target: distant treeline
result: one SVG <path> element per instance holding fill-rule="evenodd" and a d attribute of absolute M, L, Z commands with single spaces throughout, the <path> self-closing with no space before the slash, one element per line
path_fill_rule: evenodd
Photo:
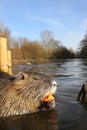
<path fill-rule="evenodd" d="M 43 42 L 41 43 L 38 41 L 27 41 L 29 40 L 25 38 L 21 38 L 17 40 L 14 40 L 14 43 L 11 48 L 12 52 L 12 55 L 13 59 L 19 59 L 17 60 L 24 59 L 62 59 L 73 58 L 75 57 L 74 54 L 72 50 L 68 50 L 67 48 L 60 45 L 59 46 L 59 41 L 57 44 L 57 41 L 53 41 L 56 42 L 57 46 L 58 47 L 54 46 L 56 44 L 50 41 L 52 43 L 47 44 L 43 44 Z M 53 45 L 50 45 L 51 44 Z"/>
<path fill-rule="evenodd" d="M 79 44 L 80 50 L 78 54 L 78 57 L 82 58 L 87 59 L 87 32 L 86 32 L 83 38 L 80 42 L 80 46 Z"/>
<path fill-rule="evenodd" d="M 20 60 L 33 59 L 65 59 L 78 58 L 76 57 L 81 58 L 87 58 L 87 33 L 81 42 L 80 44 L 80 48 L 79 52 L 74 53 L 73 49 L 69 49 L 63 46 L 63 44 L 59 41 L 55 39 L 53 33 L 51 31 L 47 30 L 43 31 L 40 35 L 41 41 L 35 40 L 36 41 L 31 41 L 24 37 L 14 38 L 11 36 L 11 31 L 8 29 L 9 28 L 0 23 L 0 36 L 7 38 L 8 44 L 8 48 L 12 50 L 12 59 L 15 60 L 19 60 L 20 63 Z"/>

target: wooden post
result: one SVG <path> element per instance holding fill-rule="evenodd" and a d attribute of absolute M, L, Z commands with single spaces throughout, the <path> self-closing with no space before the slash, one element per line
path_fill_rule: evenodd
<path fill-rule="evenodd" d="M 5 38 L 0 38 L 0 59 L 1 71 L 6 72 L 8 72 L 7 59 L 7 39 Z"/>
<path fill-rule="evenodd" d="M 6 72 L 11 74 L 11 70 L 10 73 L 8 68 L 10 67 L 11 69 L 11 53 L 8 49 L 7 51 L 7 39 L 2 37 L 0 37 L 0 71 Z"/>
<path fill-rule="evenodd" d="M 11 70 L 12 65 L 11 58 L 11 50 L 9 50 L 7 51 L 7 55 L 8 67 L 8 73 L 11 74 L 12 74 L 12 68 Z"/>

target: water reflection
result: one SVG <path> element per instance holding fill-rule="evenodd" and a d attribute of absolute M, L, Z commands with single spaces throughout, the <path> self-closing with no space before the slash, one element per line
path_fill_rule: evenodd
<path fill-rule="evenodd" d="M 87 59 L 83 60 L 82 59 L 81 65 L 82 63 L 82 68 L 83 72 L 82 70 L 82 76 L 87 77 Z"/>
<path fill-rule="evenodd" d="M 87 111 L 87 104 L 83 104 L 84 109 Z"/>
<path fill-rule="evenodd" d="M 35 114 L 30 115 L 18 116 L 14 117 L 10 117 L 6 119 L 7 118 L 1 119 L 0 120 L 0 130 L 58 130 L 57 119 L 56 120 L 57 116 L 57 114 L 53 109 L 52 111 L 48 111 Z"/>

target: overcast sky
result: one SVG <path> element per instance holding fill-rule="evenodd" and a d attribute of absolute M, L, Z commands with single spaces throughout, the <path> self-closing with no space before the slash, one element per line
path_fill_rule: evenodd
<path fill-rule="evenodd" d="M 30 40 L 40 40 L 40 33 L 44 31 L 45 30 L 49 30 L 53 32 L 55 37 L 55 39 L 60 40 L 63 44 L 64 46 L 73 48 L 75 50 L 78 48 L 80 41 L 84 36 L 85 33 L 87 29 L 87 0 L 0 0 L 0 21 L 4 22 L 4 24 L 8 26 L 8 27 L 11 31 L 13 37 L 20 37 L 20 36 L 28 38 Z"/>

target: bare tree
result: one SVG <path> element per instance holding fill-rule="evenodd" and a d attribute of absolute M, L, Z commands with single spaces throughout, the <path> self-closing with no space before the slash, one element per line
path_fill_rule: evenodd
<path fill-rule="evenodd" d="M 86 34 L 85 34 L 83 39 L 81 40 L 80 45 L 80 57 L 83 58 L 87 58 L 87 32 L 86 30 Z"/>
<path fill-rule="evenodd" d="M 61 43 L 60 41 L 54 39 L 50 39 L 49 42 L 49 49 L 51 49 L 53 51 L 59 47 Z"/>
<path fill-rule="evenodd" d="M 44 31 L 40 34 L 41 38 L 42 45 L 46 48 L 44 49 L 48 49 L 49 47 L 49 42 L 51 39 L 55 39 L 54 38 L 53 32 L 49 31 L 50 30 L 46 30 Z"/>
<path fill-rule="evenodd" d="M 10 34 L 11 36 L 11 31 L 9 30 L 7 26 L 4 25 L 4 23 L 0 22 L 0 36 L 7 38 L 8 49 L 9 48 L 11 47 L 11 37 Z"/>

